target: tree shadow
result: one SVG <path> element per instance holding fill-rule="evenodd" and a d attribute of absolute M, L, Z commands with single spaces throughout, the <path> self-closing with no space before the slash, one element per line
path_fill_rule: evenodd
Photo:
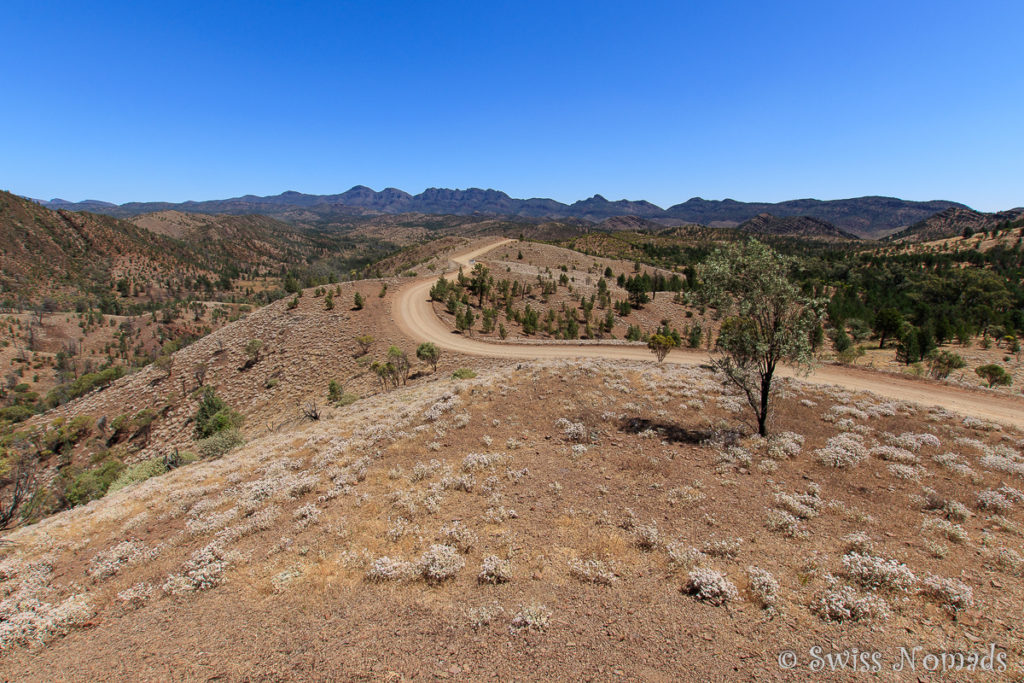
<path fill-rule="evenodd" d="M 702 429 L 692 429 L 665 422 L 659 422 L 642 418 L 634 417 L 621 420 L 620 431 L 625 433 L 636 434 L 650 430 L 657 432 L 663 440 L 673 443 L 682 443 L 698 445 L 710 439 L 713 435 L 712 430 Z"/>

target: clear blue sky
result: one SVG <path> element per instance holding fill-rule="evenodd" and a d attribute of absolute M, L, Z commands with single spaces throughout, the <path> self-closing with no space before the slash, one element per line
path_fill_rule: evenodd
<path fill-rule="evenodd" d="M 665 207 L 693 196 L 773 201 L 799 197 L 836 198 L 879 193 L 913 199 L 950 198 L 987 211 L 1024 205 L 1024 2 L 1015 1 L 697 2 L 264 2 L 195 2 L 6 0 L 1 19 L 0 63 L 4 63 L 0 188 L 39 198 L 175 201 L 282 192 L 335 193 L 357 184 L 419 192 L 427 187 L 492 187 L 518 197 L 544 196 L 570 202 L 599 192 L 608 198 L 645 198 Z"/>

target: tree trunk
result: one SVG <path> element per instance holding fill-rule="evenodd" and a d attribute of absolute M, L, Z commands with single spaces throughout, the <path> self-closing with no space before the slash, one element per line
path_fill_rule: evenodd
<path fill-rule="evenodd" d="M 770 391 L 774 367 L 769 367 L 768 371 L 762 376 L 761 383 L 761 392 L 760 409 L 758 412 L 758 431 L 760 436 L 767 437 L 767 421 L 769 413 L 769 409 Z"/>

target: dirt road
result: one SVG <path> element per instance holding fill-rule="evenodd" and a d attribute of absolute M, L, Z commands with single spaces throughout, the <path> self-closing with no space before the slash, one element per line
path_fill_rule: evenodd
<path fill-rule="evenodd" d="M 565 359 L 596 358 L 655 361 L 647 347 L 564 343 L 537 345 L 482 341 L 456 333 L 445 325 L 435 314 L 430 303 L 429 291 L 436 279 L 424 278 L 405 286 L 397 293 L 392 310 L 396 324 L 409 338 L 419 342 L 430 341 L 445 349 L 469 355 L 515 359 Z M 1024 399 L 920 381 L 862 369 L 824 366 L 802 380 L 815 384 L 837 385 L 850 390 L 867 391 L 889 398 L 942 407 L 961 414 L 999 422 L 1024 429 Z M 514 241 L 506 238 L 453 256 L 451 261 L 469 269 L 475 259 L 499 246 Z M 708 361 L 708 352 L 688 349 L 676 349 L 670 353 L 665 362 L 693 365 Z M 794 376 L 792 369 L 784 368 L 779 373 L 784 376 Z"/>

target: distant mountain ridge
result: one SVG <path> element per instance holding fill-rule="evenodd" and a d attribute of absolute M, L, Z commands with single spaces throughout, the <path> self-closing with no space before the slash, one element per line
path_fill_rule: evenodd
<path fill-rule="evenodd" d="M 287 220 L 288 214 L 299 210 L 317 216 L 415 213 L 453 215 L 488 215 L 540 219 L 577 218 L 597 223 L 613 217 L 635 216 L 667 225 L 693 223 L 732 228 L 765 212 L 780 218 L 806 216 L 830 223 L 837 228 L 861 237 L 878 238 L 907 227 L 949 208 L 968 208 L 962 204 L 941 200 L 918 202 L 889 197 L 865 197 L 835 200 L 799 199 L 776 203 L 748 202 L 694 198 L 664 209 L 647 201 L 609 200 L 598 194 L 587 199 L 568 204 L 545 198 L 516 199 L 499 190 L 474 188 L 464 189 L 429 188 L 416 196 L 392 187 L 379 191 L 360 185 L 338 194 L 314 195 L 292 191 L 270 196 L 247 195 L 230 199 L 175 203 L 163 202 L 134 202 L 118 205 L 96 200 L 74 203 L 58 199 L 40 203 L 49 208 L 94 212 L 125 218 L 141 214 L 170 210 L 192 213 L 263 214 Z"/>

